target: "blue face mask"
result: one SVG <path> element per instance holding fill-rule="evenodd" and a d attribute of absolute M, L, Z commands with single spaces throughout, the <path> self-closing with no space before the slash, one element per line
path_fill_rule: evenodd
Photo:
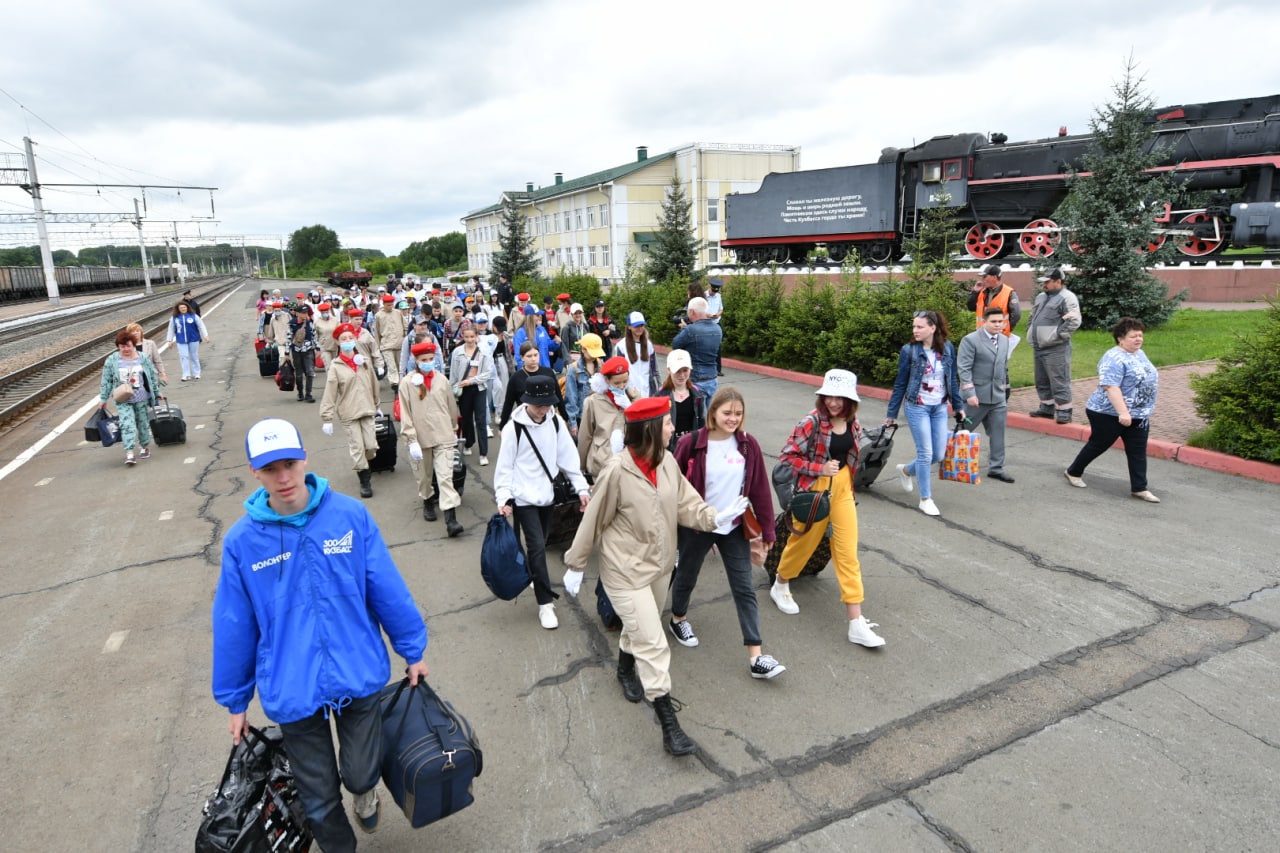
<path fill-rule="evenodd" d="M 342 352 L 349 353 L 355 350 L 356 346 L 356 342 L 352 341 L 347 341 L 345 342 L 340 342 L 339 345 Z"/>
<path fill-rule="evenodd" d="M 417 366 L 420 371 L 424 373 L 432 373 L 434 370 L 434 362 L 420 362 Z"/>

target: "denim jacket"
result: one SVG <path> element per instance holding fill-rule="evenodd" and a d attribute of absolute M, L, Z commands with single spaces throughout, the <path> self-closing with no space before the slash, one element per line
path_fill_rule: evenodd
<path fill-rule="evenodd" d="M 887 411 L 887 418 L 896 419 L 903 402 L 915 402 L 927 364 L 924 348 L 919 342 L 911 342 L 900 349 L 898 371 Z M 945 382 L 943 403 L 951 402 L 953 408 L 963 409 L 963 400 L 959 391 L 955 348 L 948 340 L 944 345 L 942 360 Z"/>

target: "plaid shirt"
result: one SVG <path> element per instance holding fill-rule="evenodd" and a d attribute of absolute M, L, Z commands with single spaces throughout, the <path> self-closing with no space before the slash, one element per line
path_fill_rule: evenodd
<path fill-rule="evenodd" d="M 796 491 L 807 491 L 820 476 L 823 464 L 828 460 L 832 430 L 830 420 L 816 409 L 796 425 L 786 442 L 779 458 L 779 462 L 786 462 L 796 473 Z M 850 425 L 854 439 L 852 448 L 845 462 L 847 467 L 856 468 L 861 430 L 860 425 L 856 419 Z"/>

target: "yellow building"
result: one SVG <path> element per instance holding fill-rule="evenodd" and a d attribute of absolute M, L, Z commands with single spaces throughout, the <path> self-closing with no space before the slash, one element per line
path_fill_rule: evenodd
<path fill-rule="evenodd" d="M 650 158 L 646 147 L 638 147 L 635 161 L 603 171 L 568 180 L 557 172 L 551 185 L 536 188 L 531 181 L 523 191 L 504 192 L 498 203 L 468 213 L 461 219 L 466 234 L 469 274 L 488 275 L 494 254 L 500 251 L 499 237 L 503 200 L 510 198 L 519 203 L 543 276 L 555 276 L 562 270 L 587 273 L 609 284 L 620 280 L 629 254 L 642 261 L 658 229 L 662 201 L 675 175 L 689 199 L 697 239 L 702 241 L 697 265 L 704 267 L 722 262 L 720 244 L 724 231 L 724 197 L 732 192 L 754 192 L 768 173 L 800 170 L 799 146 L 704 143 L 691 143 Z"/>

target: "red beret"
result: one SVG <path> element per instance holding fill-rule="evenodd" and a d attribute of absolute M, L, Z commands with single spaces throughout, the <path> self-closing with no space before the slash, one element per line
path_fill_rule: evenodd
<path fill-rule="evenodd" d="M 434 354 L 437 348 L 435 344 L 429 341 L 427 341 L 416 344 L 411 347 L 411 352 L 413 355 L 428 354 Z"/>
<path fill-rule="evenodd" d="M 299 293 L 295 294 L 295 299 L 300 300 L 305 300 L 307 296 L 303 293 L 299 292 Z"/>
<path fill-rule="evenodd" d="M 605 361 L 600 368 L 600 373 L 606 376 L 613 376 L 631 372 L 628 360 L 622 356 L 614 356 Z"/>
<path fill-rule="evenodd" d="M 335 327 L 333 334 L 334 339 L 336 340 L 344 333 L 348 332 L 354 335 L 356 334 L 356 329 L 351 323 L 342 323 Z"/>
<path fill-rule="evenodd" d="M 438 289 L 434 289 L 430 292 L 433 296 L 438 295 L 442 292 Z"/>
<path fill-rule="evenodd" d="M 331 308 L 330 304 L 326 301 L 322 301 L 317 305 L 318 310 L 322 312 L 328 312 Z"/>
<path fill-rule="evenodd" d="M 345 313 L 349 317 L 355 317 L 364 318 L 364 312 L 360 309 L 356 308 L 352 308 Z"/>
<path fill-rule="evenodd" d="M 634 402 L 626 409 L 625 414 L 626 422 L 631 423 L 641 422 L 663 417 L 670 412 L 670 398 L 665 396 L 656 396 L 641 399 Z"/>
<path fill-rule="evenodd" d="M 285 304 L 281 301 L 276 301 L 272 303 L 272 308 L 283 308 Z"/>
<path fill-rule="evenodd" d="M 526 302 L 530 300 L 530 295 L 526 292 L 518 293 L 516 297 L 518 301 Z"/>
<path fill-rule="evenodd" d="M 395 296 L 391 294 L 384 294 L 382 298 L 382 302 L 387 303 L 394 303 L 395 299 Z"/>
<path fill-rule="evenodd" d="M 571 301 L 571 296 L 567 293 L 561 293 L 556 297 L 558 301 Z"/>

